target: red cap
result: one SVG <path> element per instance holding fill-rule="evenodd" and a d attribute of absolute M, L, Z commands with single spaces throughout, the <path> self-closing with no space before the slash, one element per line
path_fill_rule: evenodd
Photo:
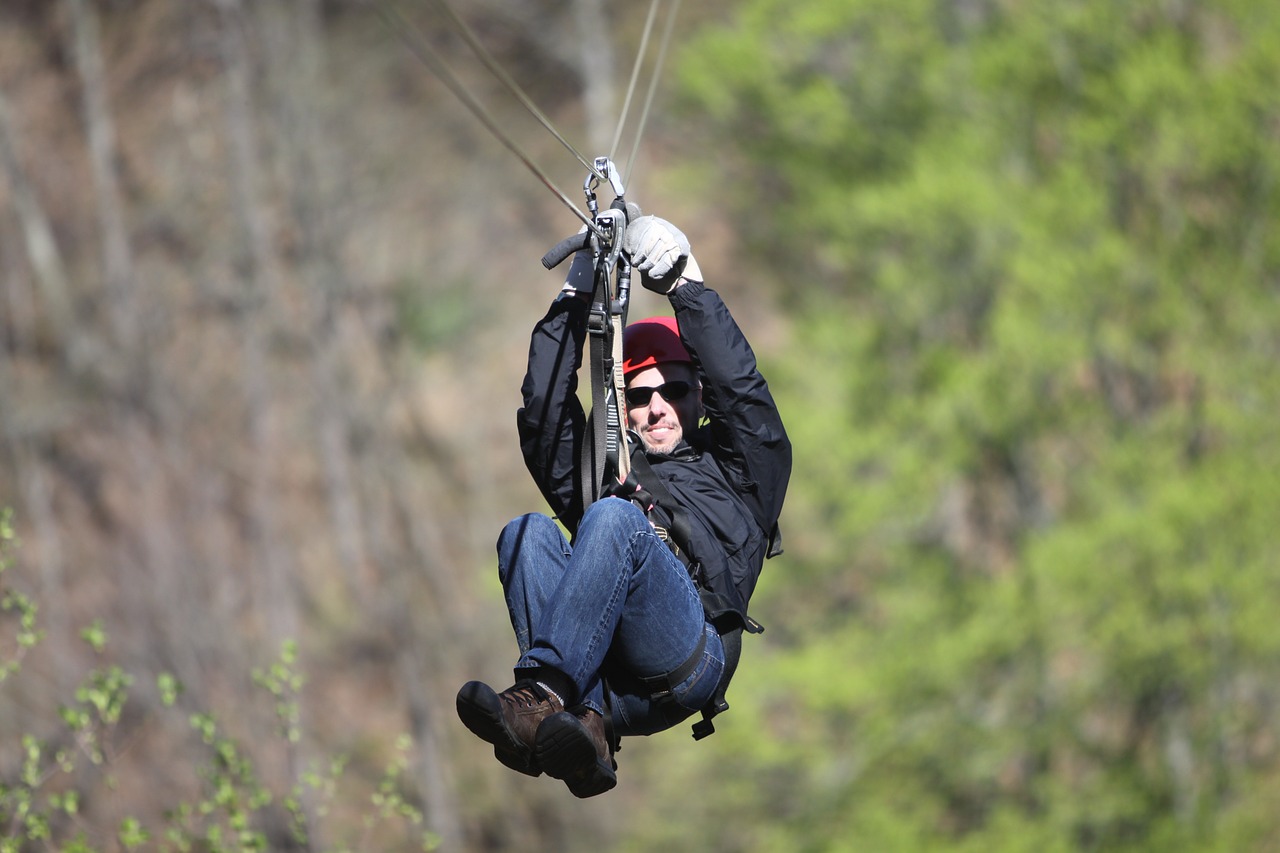
<path fill-rule="evenodd" d="M 623 350 L 623 372 L 625 376 L 642 369 L 666 362 L 692 363 L 692 358 L 682 343 L 675 318 L 662 316 L 643 319 L 630 324 L 624 329 Z"/>

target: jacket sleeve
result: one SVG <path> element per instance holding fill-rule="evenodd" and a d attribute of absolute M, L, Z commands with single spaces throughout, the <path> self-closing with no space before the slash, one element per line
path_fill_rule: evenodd
<path fill-rule="evenodd" d="M 694 280 L 675 289 L 670 296 L 683 342 L 695 360 L 703 386 L 703 401 L 708 415 L 713 452 L 764 532 L 774 537 L 792 467 L 792 449 L 777 408 L 750 345 L 717 293 Z"/>
<path fill-rule="evenodd" d="M 572 295 L 560 295 L 532 331 L 527 371 L 522 386 L 523 407 L 517 412 L 517 425 L 522 454 L 529 472 L 554 513 L 571 532 L 575 532 L 583 511 L 575 479 L 578 456 L 585 431 L 585 414 L 576 393 L 587 327 L 588 305 Z"/>

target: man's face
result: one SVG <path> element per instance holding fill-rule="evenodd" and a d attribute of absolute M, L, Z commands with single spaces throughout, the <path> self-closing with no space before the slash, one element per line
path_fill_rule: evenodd
<path fill-rule="evenodd" d="M 629 425 L 639 436 L 647 451 L 654 453 L 671 453 L 682 439 L 685 430 L 695 428 L 702 414 L 701 389 L 698 385 L 695 371 L 688 363 L 673 362 L 660 364 L 638 371 L 630 376 L 627 383 L 627 413 Z M 679 399 L 669 399 L 660 391 L 648 391 L 665 385 L 667 396 Z M 684 383 L 688 391 L 680 397 L 681 386 L 677 383 Z M 641 403 L 640 397 L 648 397 Z"/>

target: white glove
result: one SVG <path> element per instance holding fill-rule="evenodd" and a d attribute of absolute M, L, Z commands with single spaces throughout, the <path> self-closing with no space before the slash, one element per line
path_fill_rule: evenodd
<path fill-rule="evenodd" d="M 652 291 L 663 294 L 668 294 L 679 284 L 681 277 L 701 281 L 701 272 L 692 256 L 689 243 L 685 235 L 672 224 L 655 216 L 647 215 L 637 219 L 627 227 L 623 247 L 635 269 L 640 272 L 643 286 Z"/>

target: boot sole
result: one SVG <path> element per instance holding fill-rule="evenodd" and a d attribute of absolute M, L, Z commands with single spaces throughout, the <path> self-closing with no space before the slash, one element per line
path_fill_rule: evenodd
<path fill-rule="evenodd" d="M 559 712 L 543 721 L 537 731 L 534 750 L 534 760 L 548 775 L 565 782 L 571 792 L 578 798 L 587 798 L 607 792 L 616 786 L 616 774 L 613 768 L 600 760 L 590 735 L 583 724 L 569 712 Z"/>
<path fill-rule="evenodd" d="M 480 682 L 473 681 L 464 685 L 457 695 L 456 702 L 457 714 L 465 726 L 478 737 L 494 746 L 494 754 L 498 761 L 508 768 L 533 777 L 541 776 L 542 771 L 534 760 L 533 751 L 511 735 L 504 723 L 500 698 L 491 688 Z"/>

